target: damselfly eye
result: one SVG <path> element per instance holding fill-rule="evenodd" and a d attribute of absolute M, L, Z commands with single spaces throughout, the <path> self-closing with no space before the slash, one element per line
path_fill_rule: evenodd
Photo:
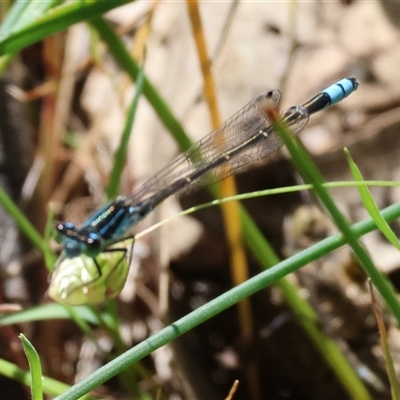
<path fill-rule="evenodd" d="M 57 223 L 55 226 L 55 230 L 60 233 L 63 234 L 64 232 L 64 234 L 69 231 L 75 231 L 76 229 L 74 224 L 69 222 L 65 222 L 67 223 Z"/>
<path fill-rule="evenodd" d="M 68 223 L 57 223 L 54 228 L 52 233 L 55 240 L 59 243 L 62 244 L 66 235 L 67 237 L 69 232 L 74 232 L 76 229 L 74 224 L 72 223 L 66 222 Z"/>
<path fill-rule="evenodd" d="M 102 250 L 103 249 L 102 242 L 99 236 L 100 235 L 98 235 L 94 233 L 90 233 L 86 239 L 85 242 L 86 246 L 86 250 L 85 252 L 87 256 L 93 257 L 97 256 Z"/>

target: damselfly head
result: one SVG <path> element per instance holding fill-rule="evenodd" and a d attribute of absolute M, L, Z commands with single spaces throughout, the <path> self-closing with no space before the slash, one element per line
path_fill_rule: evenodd
<path fill-rule="evenodd" d="M 264 110 L 267 108 L 269 109 L 277 107 L 280 101 L 281 97 L 281 93 L 279 90 L 275 89 L 270 91 L 269 91 L 260 95 L 257 99 L 258 104 L 260 109 Z"/>

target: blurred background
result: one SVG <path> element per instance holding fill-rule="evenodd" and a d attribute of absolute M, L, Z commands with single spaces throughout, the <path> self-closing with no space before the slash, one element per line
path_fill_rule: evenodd
<path fill-rule="evenodd" d="M 300 136 L 327 181 L 353 180 L 342 148 L 348 148 L 366 180 L 400 180 L 400 89 L 399 2 L 349 1 L 313 2 L 199 2 L 199 9 L 216 88 L 218 108 L 224 121 L 261 92 L 278 88 L 282 94 L 281 109 L 301 104 L 340 78 L 355 76 L 361 85 L 356 92 L 336 106 L 314 115 Z M 114 60 L 94 29 L 82 22 L 25 49 L 11 62 L 0 83 L 0 184 L 30 218 L 40 232 L 44 233 L 50 202 L 55 209 L 57 220 L 81 223 L 90 212 L 105 203 L 105 189 L 136 86 Z M 304 332 L 277 288 L 268 288 L 251 297 L 251 335 L 245 338 L 236 307 L 231 308 L 146 359 L 142 365 L 157 384 L 137 375 L 137 386 L 152 393 L 149 398 L 188 399 L 225 399 L 236 378 L 240 383 L 233 399 L 342 399 L 351 397 Z M 220 209 L 215 206 L 177 219 L 134 242 L 132 268 L 126 285 L 117 301 L 121 337 L 128 348 L 232 287 L 229 252 Z M 213 130 L 203 93 L 203 79 L 186 2 L 136 1 L 110 11 L 105 16 L 194 142 Z M 318 313 L 321 331 L 333 338 L 374 399 L 389 399 L 390 393 L 378 333 L 365 278 L 349 249 L 343 248 L 307 266 L 289 278 Z M 31 338 L 40 355 L 45 374 L 73 385 L 118 352 L 112 338 L 96 326 L 90 339 L 70 320 L 53 319 L 24 325 L 23 332 Z M 262 197 L 243 202 L 262 232 L 283 259 L 335 232 L 333 225 L 314 202 L 311 192 L 297 192 L 290 194 Z M 0 208 L 0 230 L 1 302 L 27 308 L 52 301 L 46 295 L 49 277 L 42 258 L 19 233 L 11 217 Z M 147 100 L 141 97 L 136 115 L 119 194 L 128 194 L 141 182 L 155 173 L 180 153 L 178 147 Z M 237 176 L 238 193 L 302 183 L 283 149 L 258 166 Z M 362 238 L 377 267 L 388 275 L 395 286 L 399 286 L 400 255 L 377 231 Z M 212 199 L 205 190 L 184 197 L 168 199 L 136 228 L 136 233 L 183 209 Z M 356 188 L 341 188 L 331 193 L 352 223 L 368 217 Z M 24 367 L 24 361 L 10 345 L 22 328 L 14 326 L 1 331 L 0 355 Z M 380 187 L 370 189 L 380 209 L 400 200 L 399 188 Z M 120 399 L 131 398 L 117 378 L 98 390 L 99 398 Z M 400 363 L 399 331 L 387 314 L 388 335 L 396 367 Z M 29 398 L 19 384 L 4 378 L 7 397 Z M 261 267 L 249 256 L 249 275 L 255 275 Z M 397 223 L 392 226 L 396 233 L 400 228 Z"/>

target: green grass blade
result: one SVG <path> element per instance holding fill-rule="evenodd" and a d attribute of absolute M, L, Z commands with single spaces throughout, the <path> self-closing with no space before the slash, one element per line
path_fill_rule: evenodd
<path fill-rule="evenodd" d="M 396 235 L 387 223 L 382 217 L 378 208 L 370 191 L 366 185 L 362 186 L 358 186 L 359 193 L 363 203 L 370 216 L 373 218 L 377 226 L 390 243 L 400 251 L 400 243 Z M 359 169 L 352 158 L 348 149 L 344 149 L 350 168 L 355 180 L 360 182 L 364 182 L 363 177 Z"/>
<path fill-rule="evenodd" d="M 31 343 L 26 337 L 25 335 L 21 334 L 19 336 L 22 342 L 24 351 L 28 361 L 32 380 L 31 387 L 32 400 L 43 400 L 42 375 L 42 370 L 39 356 L 36 350 Z"/>
<path fill-rule="evenodd" d="M 47 1 L 18 1 L 14 3 L 6 17 L 0 28 L 0 38 L 8 36 L 34 22 L 49 10 L 62 3 L 62 0 L 49 0 Z"/>
<path fill-rule="evenodd" d="M 78 306 L 70 308 L 54 303 L 49 303 L 14 313 L 0 316 L 0 327 L 1 327 L 13 324 L 19 324 L 29 322 L 57 319 L 74 319 L 75 316 L 93 325 L 98 325 L 99 321 L 96 315 L 89 306 Z M 73 314 L 71 311 L 72 308 Z"/>
<path fill-rule="evenodd" d="M 50 204 L 46 223 L 44 239 L 44 242 L 46 245 L 43 246 L 43 254 L 45 262 L 46 267 L 48 271 L 52 271 L 54 268 L 56 260 L 56 255 L 53 253 L 48 245 L 51 239 L 54 226 L 54 216 L 55 214 L 54 207 Z"/>
<path fill-rule="evenodd" d="M 27 371 L 20 368 L 14 364 L 0 358 L 0 374 L 25 384 L 25 385 L 30 386 L 32 382 L 31 374 Z M 43 389 L 46 394 L 54 396 L 62 393 L 69 389 L 69 386 L 63 383 L 57 381 L 51 378 L 43 377 L 42 382 Z M 90 398 L 85 396 L 86 400 Z"/>
<path fill-rule="evenodd" d="M 0 189 L 0 203 L 8 214 L 12 217 L 20 229 L 27 237 L 31 242 L 42 254 L 46 251 L 45 248 L 46 245 L 44 240 L 35 228 L 26 217 L 23 213 L 13 201 L 6 193 L 1 187 Z"/>
<path fill-rule="evenodd" d="M 20 50 L 53 34 L 61 31 L 76 23 L 81 22 L 106 12 L 121 5 L 128 3 L 128 0 L 115 0 L 111 1 L 95 0 L 79 0 L 81 1 L 67 2 L 53 8 L 47 12 L 36 18 L 34 22 L 27 24 L 0 37 L 0 55 L 13 54 Z M 29 3 L 47 3 L 46 1 L 40 2 L 32 1 Z"/>
<path fill-rule="evenodd" d="M 121 177 L 126 161 L 128 149 L 129 141 L 140 96 L 141 96 L 144 82 L 144 69 L 141 67 L 138 76 L 135 95 L 128 111 L 126 120 L 119 147 L 115 153 L 114 158 L 114 166 L 110 178 L 110 182 L 107 191 L 108 200 L 117 197 Z"/>
<path fill-rule="evenodd" d="M 49 9 L 61 3 L 61 0 L 36 1 L 17 0 L 10 9 L 4 20 L 0 26 L 0 38 L 9 36 L 15 31 L 31 23 L 34 23 L 35 19 L 46 13 Z M 9 53 L 0 57 L 0 75 L 2 74 L 7 66 L 14 56 L 16 52 L 9 52 Z"/>
<path fill-rule="evenodd" d="M 9 9 L 7 14 L 3 20 L 0 26 L 0 37 L 7 34 L 11 31 L 12 27 L 16 25 L 17 24 L 20 17 L 24 12 L 27 7 L 29 6 L 29 2 L 22 0 L 18 0 L 13 3 L 13 4 L 11 8 Z"/>

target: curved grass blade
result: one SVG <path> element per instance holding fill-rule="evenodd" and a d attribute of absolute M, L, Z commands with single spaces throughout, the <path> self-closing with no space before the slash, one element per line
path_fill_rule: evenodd
<path fill-rule="evenodd" d="M 22 332 L 19 336 L 23 345 L 23 348 L 28 361 L 32 380 L 31 386 L 32 400 L 43 400 L 42 374 L 42 370 L 39 356 L 36 350 L 31 343 Z"/>
<path fill-rule="evenodd" d="M 117 196 L 122 172 L 126 161 L 129 141 L 140 96 L 141 96 L 144 82 L 144 66 L 139 71 L 137 79 L 136 90 L 135 95 L 128 111 L 124 128 L 119 147 L 115 153 L 114 158 L 113 169 L 110 176 L 110 181 L 106 192 L 109 200 Z"/>
<path fill-rule="evenodd" d="M 24 214 L 0 186 L 0 203 L 4 208 L 7 213 L 12 217 L 20 229 L 27 237 L 36 248 L 42 253 L 46 252 L 45 248 L 46 244 L 44 240 L 35 228 L 30 222 Z"/>
<path fill-rule="evenodd" d="M 393 246 L 400 250 L 400 243 L 396 235 L 392 230 L 389 225 L 382 217 L 379 209 L 370 191 L 366 185 L 358 186 L 361 199 L 366 209 L 375 222 L 377 226 L 382 233 Z M 363 176 L 351 156 L 349 151 L 346 147 L 344 150 L 350 168 L 355 180 L 359 182 L 364 182 Z"/>
<path fill-rule="evenodd" d="M 53 303 L 49 304 L 46 304 L 3 316 L 0 316 L 0 327 L 15 324 L 19 324 L 29 322 L 41 321 L 55 319 L 71 319 L 71 314 L 68 308 L 59 304 Z M 83 320 L 91 324 L 97 325 L 99 324 L 99 320 L 95 313 L 88 306 L 78 306 L 73 308 L 74 313 Z"/>
<path fill-rule="evenodd" d="M 29 386 L 32 382 L 31 374 L 27 371 L 22 369 L 16 365 L 6 360 L 0 359 L 0 374 L 15 380 Z M 43 376 L 42 381 L 43 392 L 49 395 L 54 396 L 59 395 L 65 392 L 69 389 L 69 386 L 52 378 L 44 377 Z M 92 396 L 87 396 L 85 395 L 80 398 L 83 400 L 91 400 L 98 399 Z"/>

